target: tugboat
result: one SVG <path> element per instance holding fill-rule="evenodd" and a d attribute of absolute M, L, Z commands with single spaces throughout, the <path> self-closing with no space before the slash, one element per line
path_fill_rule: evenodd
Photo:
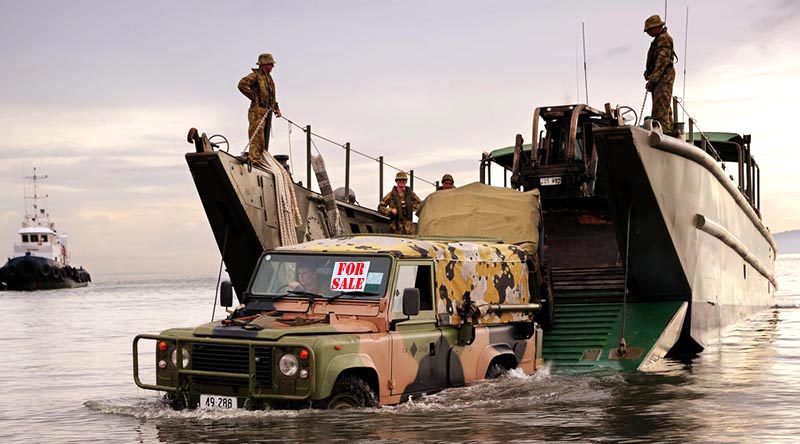
<path fill-rule="evenodd" d="M 69 257 L 67 247 L 67 236 L 56 231 L 54 222 L 50 221 L 49 215 L 45 208 L 40 208 L 39 201 L 48 196 L 39 194 L 38 181 L 48 177 L 37 175 L 35 167 L 33 176 L 24 177 L 33 182 L 33 195 L 24 197 L 32 201 L 31 206 L 26 205 L 26 213 L 13 248 L 14 257 L 9 259 L 4 266 L 0 267 L 0 289 L 22 291 L 81 287 L 87 286 L 91 279 L 90 274 L 82 267 L 75 268 L 69 265 Z"/>

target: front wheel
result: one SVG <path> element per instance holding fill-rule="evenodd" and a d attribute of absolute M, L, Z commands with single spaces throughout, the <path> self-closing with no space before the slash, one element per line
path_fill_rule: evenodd
<path fill-rule="evenodd" d="M 508 369 L 501 364 L 494 361 L 487 370 L 486 379 L 495 379 L 500 377 L 507 373 Z"/>
<path fill-rule="evenodd" d="M 186 397 L 184 393 L 169 392 L 164 395 L 164 402 L 168 404 L 171 408 L 178 411 L 186 409 L 189 405 Z"/>
<path fill-rule="evenodd" d="M 367 382 L 360 378 L 354 375 L 344 375 L 339 378 L 334 386 L 331 396 L 324 401 L 323 406 L 328 409 L 344 409 L 363 408 L 378 407 L 378 400 L 376 394 Z"/>

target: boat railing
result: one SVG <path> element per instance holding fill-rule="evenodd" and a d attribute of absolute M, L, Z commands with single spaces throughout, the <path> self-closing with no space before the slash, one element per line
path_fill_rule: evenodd
<path fill-rule="evenodd" d="M 378 164 L 378 202 L 384 197 L 384 169 L 387 168 L 400 172 L 406 172 L 409 176 L 409 186 L 413 191 L 415 180 L 434 186 L 437 190 L 439 186 L 439 181 L 433 182 L 417 175 L 413 169 L 405 170 L 389 163 L 385 161 L 384 156 L 372 156 L 364 152 L 357 150 L 352 147 L 350 142 L 341 143 L 314 132 L 310 124 L 305 125 L 301 125 L 282 115 L 280 117 L 288 122 L 290 126 L 299 129 L 305 133 L 306 137 L 306 166 L 307 188 L 311 189 L 312 177 L 312 166 L 311 161 L 313 148 L 317 155 L 321 155 L 320 151 L 314 139 L 316 138 L 343 149 L 345 153 L 345 162 L 344 166 L 345 172 L 344 197 L 344 201 L 349 202 L 351 170 L 351 154 L 355 154 Z M 289 138 L 290 148 L 291 151 L 291 138 Z"/>
<path fill-rule="evenodd" d="M 718 152 L 709 139 L 699 126 L 696 119 L 694 119 L 686 109 L 681 98 L 675 96 L 673 99 L 673 113 L 676 120 L 678 115 L 678 106 L 682 111 L 687 118 L 688 116 L 689 130 L 687 142 L 694 144 L 694 130 L 696 128 L 701 137 L 701 142 L 702 148 L 719 162 L 723 161 Z"/>
<path fill-rule="evenodd" d="M 742 145 L 736 143 L 738 154 L 737 162 L 738 166 L 738 189 L 747 200 L 756 212 L 760 214 L 760 168 L 750 150 L 750 135 L 744 135 Z M 722 157 L 698 124 L 697 119 L 693 118 L 684 105 L 683 100 L 677 97 L 673 97 L 673 110 L 676 121 L 679 107 L 688 119 L 689 129 L 686 139 L 688 143 L 695 145 L 695 128 L 700 135 L 700 148 L 713 157 L 720 165 L 723 170 L 727 170 L 725 161 Z"/>

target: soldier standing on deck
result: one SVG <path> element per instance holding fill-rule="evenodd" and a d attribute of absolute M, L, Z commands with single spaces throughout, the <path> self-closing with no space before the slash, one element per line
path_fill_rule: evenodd
<path fill-rule="evenodd" d="M 238 88 L 251 102 L 248 112 L 249 127 L 248 136 L 252 141 L 250 145 L 248 157 L 250 161 L 254 163 L 260 161 L 263 153 L 268 147 L 272 113 L 281 118 L 281 113 L 276 98 L 275 84 L 271 76 L 275 63 L 273 56 L 269 54 L 261 54 L 258 58 L 258 68 L 252 69 L 252 72 L 240 80 Z M 258 132 L 254 135 L 262 120 L 265 119 Z"/>
<path fill-rule="evenodd" d="M 644 32 L 654 38 L 648 51 L 644 77 L 647 81 L 646 89 L 651 92 L 653 101 L 652 114 L 653 119 L 659 121 L 664 132 L 673 133 L 673 120 L 671 104 L 673 85 L 675 78 L 675 72 L 673 61 L 675 56 L 673 40 L 668 33 L 664 22 L 658 15 L 654 15 L 645 20 Z"/>
<path fill-rule="evenodd" d="M 407 174 L 401 171 L 397 173 L 395 180 L 396 184 L 392 191 L 385 195 L 378 207 L 379 212 L 384 215 L 390 217 L 390 232 L 397 234 L 403 234 L 410 235 L 414 234 L 413 213 L 420 207 L 420 200 L 416 194 L 409 188 L 406 185 L 408 178 Z"/>

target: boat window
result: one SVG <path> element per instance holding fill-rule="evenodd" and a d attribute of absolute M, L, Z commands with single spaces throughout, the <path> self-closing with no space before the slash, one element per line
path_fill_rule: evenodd
<path fill-rule="evenodd" d="M 27 234 L 23 234 L 22 237 L 22 242 L 29 242 L 29 236 Z"/>
<path fill-rule="evenodd" d="M 30 237 L 30 242 L 38 242 L 38 235 L 34 234 L 31 234 Z"/>
<path fill-rule="evenodd" d="M 392 312 L 395 318 L 403 318 L 402 299 L 402 293 L 405 288 L 415 288 L 419 289 L 420 295 L 420 312 L 433 310 L 432 286 L 431 281 L 431 265 L 400 265 L 398 268 L 397 280 L 392 299 Z"/>

